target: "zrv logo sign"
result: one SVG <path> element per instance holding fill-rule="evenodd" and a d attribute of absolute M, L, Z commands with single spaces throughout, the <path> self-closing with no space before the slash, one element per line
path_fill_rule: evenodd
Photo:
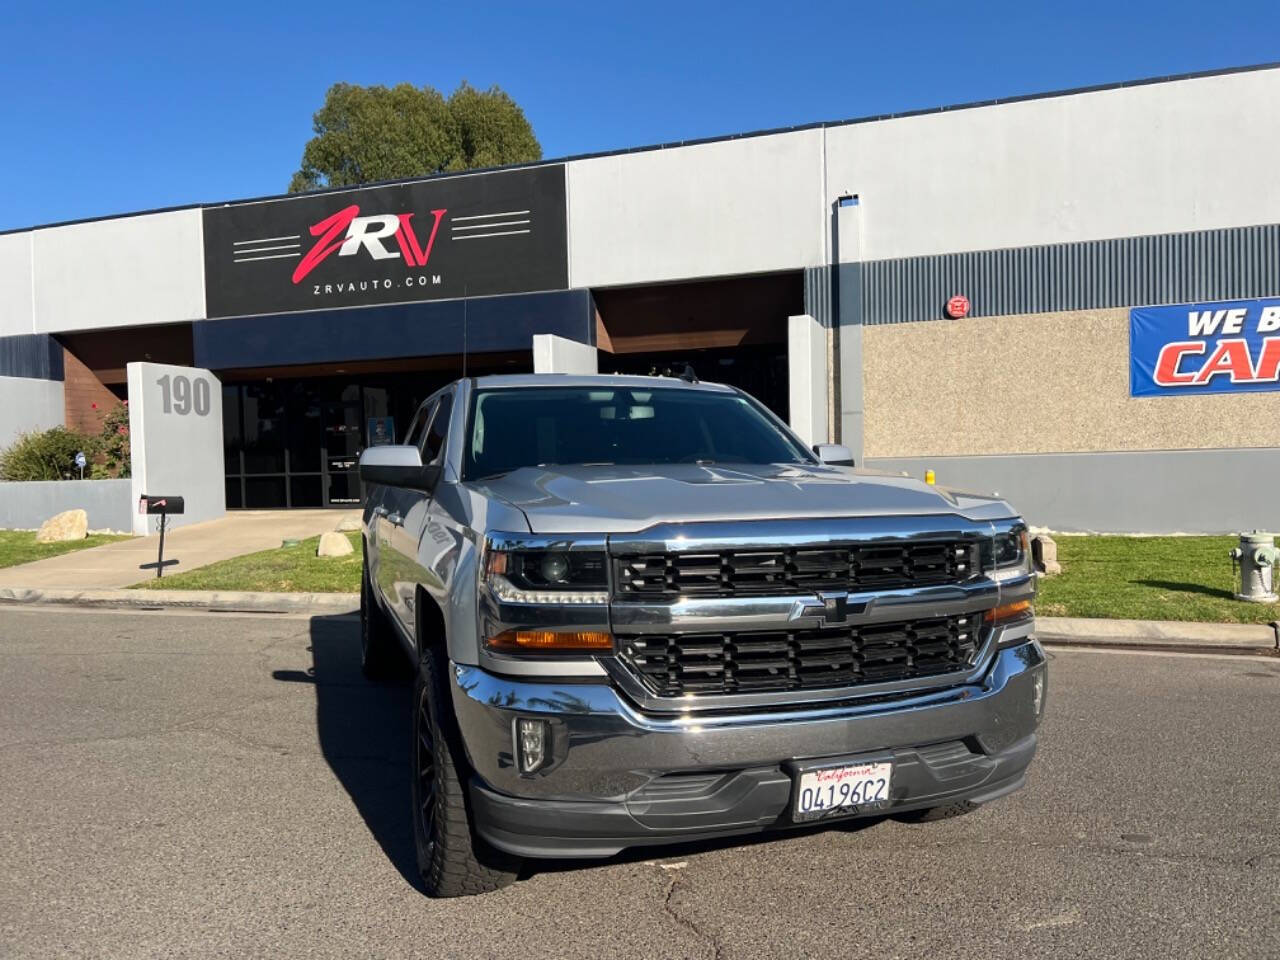
<path fill-rule="evenodd" d="M 292 276 L 292 282 L 297 285 L 327 257 L 336 251 L 339 256 L 353 256 L 363 248 L 375 260 L 392 259 L 402 255 L 406 266 L 425 266 L 429 259 L 445 209 L 431 210 L 433 220 L 424 250 L 420 244 L 412 223 L 413 213 L 390 215 L 359 216 L 359 205 L 351 205 L 310 227 L 310 235 L 321 237 L 299 263 Z M 393 236 L 400 249 L 387 250 L 382 241 Z"/>
<path fill-rule="evenodd" d="M 1131 394 L 1135 396 L 1235 392 L 1280 389 L 1280 300 L 1255 300 L 1136 309 L 1130 313 Z"/>
<path fill-rule="evenodd" d="M 504 172 L 467 175 L 389 186 L 211 208 L 204 210 L 207 309 L 210 318 L 559 289 L 567 287 L 567 254 L 563 165 Z"/>

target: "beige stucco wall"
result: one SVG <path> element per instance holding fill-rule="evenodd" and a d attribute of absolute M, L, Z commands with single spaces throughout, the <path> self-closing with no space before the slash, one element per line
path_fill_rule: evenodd
<path fill-rule="evenodd" d="M 1280 392 L 1177 397 L 1129 397 L 1128 309 L 1107 310 L 868 326 L 864 328 L 865 457 L 893 457 L 1280 446 Z"/>

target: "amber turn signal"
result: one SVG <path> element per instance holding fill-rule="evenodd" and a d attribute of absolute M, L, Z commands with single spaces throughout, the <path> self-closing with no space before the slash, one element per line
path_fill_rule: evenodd
<path fill-rule="evenodd" d="M 535 629 L 531 630 L 508 630 L 487 639 L 489 648 L 501 651 L 584 652 L 597 652 L 612 651 L 613 639 L 610 633 L 598 631 L 578 631 Z"/>
<path fill-rule="evenodd" d="M 996 622 L 1013 618 L 1021 615 L 1030 611 L 1032 606 L 1030 600 L 1024 599 L 1001 605 L 986 612 L 984 618 L 988 622 Z"/>

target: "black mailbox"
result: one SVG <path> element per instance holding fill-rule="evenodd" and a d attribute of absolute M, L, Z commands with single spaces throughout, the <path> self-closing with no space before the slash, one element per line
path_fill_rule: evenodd
<path fill-rule="evenodd" d="M 157 578 L 162 577 L 164 568 L 178 563 L 177 559 L 166 560 L 163 556 L 167 516 L 184 513 L 185 504 L 182 496 L 143 495 L 139 502 L 139 513 L 147 515 L 159 515 L 159 541 L 157 562 L 140 564 L 140 569 L 146 570 L 155 569 Z"/>
<path fill-rule="evenodd" d="M 150 515 L 163 514 L 184 514 L 184 498 L 180 496 L 169 496 L 149 495 L 143 494 L 140 506 L 140 512 Z"/>

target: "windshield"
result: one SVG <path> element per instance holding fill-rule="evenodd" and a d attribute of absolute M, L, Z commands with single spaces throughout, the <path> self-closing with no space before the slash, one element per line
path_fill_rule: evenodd
<path fill-rule="evenodd" d="M 476 393 L 463 473 L 465 479 L 481 479 L 528 466 L 703 463 L 769 464 L 814 463 L 807 451 L 778 428 L 752 400 L 736 394 L 677 388 L 534 387 L 480 390 Z"/>

